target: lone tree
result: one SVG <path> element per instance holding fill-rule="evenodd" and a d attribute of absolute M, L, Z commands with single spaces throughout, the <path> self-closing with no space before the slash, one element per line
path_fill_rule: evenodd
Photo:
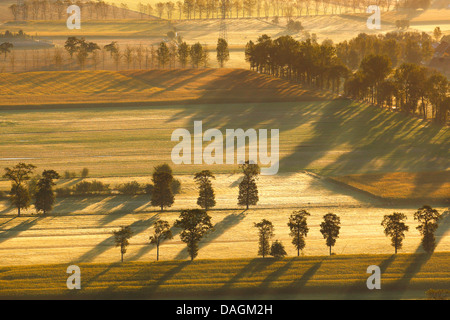
<path fill-rule="evenodd" d="M 5 173 L 2 177 L 10 180 L 12 185 L 10 192 L 10 200 L 13 205 L 17 207 L 18 211 L 18 216 L 20 216 L 20 210 L 28 208 L 31 199 L 27 188 L 24 183 L 31 178 L 30 176 L 36 167 L 31 164 L 20 163 L 15 166 L 11 168 L 8 167 L 4 169 Z"/>
<path fill-rule="evenodd" d="M 37 183 L 35 197 L 35 207 L 37 212 L 42 211 L 44 215 L 48 212 L 52 210 L 55 200 L 55 195 L 52 187 L 56 184 L 52 181 L 55 179 L 59 179 L 60 175 L 56 171 L 52 170 L 44 170 L 41 178 Z"/>
<path fill-rule="evenodd" d="M 422 242 L 423 249 L 428 253 L 433 253 L 436 245 L 435 240 L 434 232 L 438 229 L 438 222 L 440 218 L 439 212 L 435 209 L 434 209 L 427 205 L 422 206 L 424 207 L 419 208 L 417 212 L 416 211 L 413 218 L 421 224 L 417 228 L 423 237 Z"/>
<path fill-rule="evenodd" d="M 273 244 L 272 242 L 271 250 L 270 251 L 270 255 L 276 258 L 281 258 L 287 255 L 287 254 L 283 245 L 281 241 L 276 240 Z"/>
<path fill-rule="evenodd" d="M 198 244 L 205 234 L 213 228 L 211 221 L 211 217 L 204 210 L 198 209 L 192 209 L 190 210 L 183 210 L 180 214 L 179 220 L 176 220 L 174 226 L 182 229 L 183 230 L 180 235 L 182 241 L 187 244 L 187 249 L 192 261 L 198 254 Z"/>
<path fill-rule="evenodd" d="M 244 162 L 246 163 L 239 165 L 244 175 L 243 179 L 239 185 L 238 205 L 245 206 L 248 211 L 249 205 L 256 205 L 259 200 L 257 187 L 256 182 L 257 177 L 260 173 L 260 169 L 257 164 L 249 163 L 249 161 Z"/>
<path fill-rule="evenodd" d="M 402 242 L 405 237 L 405 232 L 409 230 L 409 227 L 403 222 L 407 218 L 405 214 L 401 213 L 394 212 L 393 214 L 389 215 L 385 215 L 383 220 L 381 224 L 385 229 L 384 231 L 385 235 L 391 237 L 391 241 L 392 245 L 395 249 L 395 254 L 397 254 L 398 249 L 402 249 Z"/>
<path fill-rule="evenodd" d="M 307 226 L 307 217 L 311 215 L 308 211 L 304 210 L 300 210 L 298 211 L 294 211 L 291 215 L 289 219 L 288 226 L 290 230 L 290 235 L 293 239 L 292 238 L 292 243 L 297 250 L 297 255 L 300 256 L 300 251 L 304 249 L 305 245 L 305 237 L 307 236 L 309 229 Z"/>
<path fill-rule="evenodd" d="M 153 186 L 151 202 L 151 206 L 159 206 L 163 212 L 164 207 L 171 207 L 174 202 L 174 196 L 171 188 L 171 184 L 173 180 L 172 171 L 170 167 L 166 164 L 165 164 L 155 167 L 152 180 L 153 182 Z"/>
<path fill-rule="evenodd" d="M 161 242 L 165 240 L 168 240 L 173 238 L 172 232 L 171 232 L 169 223 L 163 220 L 159 220 L 154 223 L 154 233 L 153 235 L 149 237 L 150 241 L 151 244 L 155 244 L 157 249 L 157 262 L 159 259 L 159 247 Z"/>
<path fill-rule="evenodd" d="M 129 244 L 128 238 L 129 240 L 132 236 L 132 232 L 130 227 L 128 226 L 124 227 L 122 226 L 120 230 L 116 231 L 113 232 L 115 237 L 115 246 L 118 247 L 120 246 L 121 250 L 121 260 L 123 263 L 123 256 L 126 252 Z"/>
<path fill-rule="evenodd" d="M 269 221 L 265 219 L 264 218 L 261 222 L 253 224 L 257 229 L 258 227 L 259 237 L 259 244 L 258 255 L 260 255 L 264 258 L 265 256 L 269 254 L 270 250 L 269 240 L 273 237 L 274 233 L 274 229 L 273 224 Z"/>
<path fill-rule="evenodd" d="M 217 53 L 217 61 L 218 61 L 221 68 L 223 68 L 225 63 L 229 60 L 229 53 L 228 44 L 226 40 L 222 38 L 219 38 L 218 41 L 216 49 Z"/>
<path fill-rule="evenodd" d="M 214 191 L 212 187 L 211 179 L 215 179 L 215 177 L 210 170 L 204 170 L 195 174 L 194 179 L 197 183 L 199 188 L 199 196 L 196 203 L 206 211 L 210 208 L 214 207 L 216 204 Z"/>
<path fill-rule="evenodd" d="M 324 220 L 320 225 L 321 229 L 320 230 L 325 240 L 326 238 L 326 243 L 329 248 L 329 252 L 331 256 L 331 250 L 334 245 L 335 245 L 336 241 L 336 240 L 339 236 L 340 226 L 340 218 L 336 215 L 332 213 L 329 213 L 323 216 Z"/>

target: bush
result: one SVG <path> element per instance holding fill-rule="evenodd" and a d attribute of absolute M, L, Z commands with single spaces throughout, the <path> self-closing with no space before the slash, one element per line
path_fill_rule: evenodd
<path fill-rule="evenodd" d="M 288 31 L 297 32 L 298 32 L 304 29 L 300 21 L 293 21 L 292 19 L 288 21 L 287 26 Z"/>
<path fill-rule="evenodd" d="M 87 168 L 83 168 L 81 172 L 81 177 L 84 178 L 88 177 L 89 171 L 89 169 Z"/>
<path fill-rule="evenodd" d="M 146 184 L 144 188 L 144 190 L 145 194 L 149 195 L 153 195 L 152 194 L 154 187 L 152 184 Z"/>
<path fill-rule="evenodd" d="M 272 23 L 277 24 L 279 24 L 279 20 L 278 16 L 275 16 L 273 20 L 272 19 Z"/>
<path fill-rule="evenodd" d="M 88 194 L 103 193 L 108 192 L 110 191 L 109 186 L 108 184 L 104 184 L 101 182 L 95 180 L 91 182 L 83 181 L 75 185 L 75 186 L 74 190 L 76 194 L 84 195 Z"/>
<path fill-rule="evenodd" d="M 121 194 L 130 195 L 135 195 L 139 194 L 142 188 L 141 187 L 138 182 L 134 181 L 130 182 L 129 182 L 121 184 L 118 186 L 118 190 Z"/>
<path fill-rule="evenodd" d="M 172 192 L 174 195 L 180 193 L 181 189 L 181 182 L 177 179 L 174 178 L 171 183 L 171 188 Z"/>
<path fill-rule="evenodd" d="M 56 192 L 56 197 L 66 197 L 71 195 L 71 189 L 69 188 L 58 188 L 54 191 Z"/>
<path fill-rule="evenodd" d="M 276 258 L 281 258 L 287 255 L 287 254 L 283 245 L 281 241 L 276 240 L 276 241 L 272 243 L 271 249 L 270 251 L 270 255 Z"/>

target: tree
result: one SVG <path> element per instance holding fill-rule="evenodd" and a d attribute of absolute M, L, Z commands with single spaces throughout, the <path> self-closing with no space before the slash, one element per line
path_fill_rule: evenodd
<path fill-rule="evenodd" d="M 20 216 L 20 210 L 28 208 L 30 202 L 30 198 L 28 190 L 23 184 L 23 183 L 31 178 L 30 176 L 36 167 L 31 164 L 20 163 L 15 166 L 11 168 L 8 167 L 4 169 L 5 173 L 2 177 L 11 181 L 12 185 L 10 192 L 10 200 L 13 205 L 17 207 L 18 211 L 18 216 Z"/>
<path fill-rule="evenodd" d="M 179 219 L 175 222 L 174 226 L 182 229 L 180 237 L 183 242 L 187 244 L 187 249 L 192 261 L 198 254 L 198 243 L 205 235 L 209 231 L 213 228 L 211 221 L 211 217 L 204 210 L 196 209 L 192 209 L 190 210 L 183 210 L 180 214 Z"/>
<path fill-rule="evenodd" d="M 331 248 L 335 245 L 336 241 L 336 240 L 339 236 L 340 226 L 340 218 L 336 215 L 332 213 L 329 213 L 323 216 L 324 221 L 320 224 L 321 229 L 319 230 L 322 234 L 324 239 L 326 239 L 326 244 L 329 248 L 329 252 L 331 256 Z"/>
<path fill-rule="evenodd" d="M 436 42 L 440 42 L 439 41 L 442 35 L 442 31 L 441 31 L 440 27 L 437 26 L 437 28 L 436 26 L 433 32 L 433 35 L 436 41 Z"/>
<path fill-rule="evenodd" d="M 182 68 L 185 68 L 187 64 L 189 56 L 189 46 L 186 42 L 182 42 L 178 47 L 177 54 L 178 59 Z"/>
<path fill-rule="evenodd" d="M 109 44 L 104 46 L 104 49 L 108 52 L 109 52 L 111 57 L 113 57 L 113 55 L 118 53 L 119 49 L 118 45 L 116 41 L 114 41 Z"/>
<path fill-rule="evenodd" d="M 253 164 L 247 161 L 239 166 L 242 171 L 244 175 L 243 179 L 240 183 L 239 186 L 238 205 L 245 205 L 247 210 L 249 209 L 249 205 L 256 205 L 259 200 L 258 193 L 256 182 L 257 177 L 260 173 L 260 169 L 257 164 Z"/>
<path fill-rule="evenodd" d="M 1 44 L 0 45 L 0 53 L 4 54 L 4 60 L 6 60 L 6 57 L 9 52 L 10 54 L 12 47 L 13 49 L 13 44 L 9 42 L 5 42 Z"/>
<path fill-rule="evenodd" d="M 198 185 L 199 191 L 199 196 L 196 203 L 206 211 L 210 208 L 214 207 L 216 204 L 215 198 L 215 194 L 212 186 L 211 179 L 215 179 L 215 177 L 210 170 L 204 170 L 195 174 L 194 179 Z"/>
<path fill-rule="evenodd" d="M 435 240 L 434 232 L 438 229 L 438 222 L 441 216 L 437 210 L 427 205 L 422 206 L 424 207 L 419 208 L 417 212 L 416 211 L 413 218 L 421 224 L 417 228 L 422 236 L 423 236 L 422 241 L 422 246 L 424 250 L 428 253 L 433 253 L 436 245 Z"/>
<path fill-rule="evenodd" d="M 192 65 L 194 68 L 198 68 L 203 59 L 204 55 L 203 53 L 203 49 L 202 45 L 198 42 L 191 46 L 189 53 Z"/>
<path fill-rule="evenodd" d="M 126 249 L 129 244 L 129 240 L 132 236 L 133 235 L 130 227 L 128 226 L 124 227 L 122 226 L 120 230 L 116 231 L 113 232 L 115 239 L 115 246 L 118 247 L 120 246 L 121 250 L 121 262 L 123 262 L 123 255 L 126 253 L 127 249 Z"/>
<path fill-rule="evenodd" d="M 160 207 L 162 212 L 164 209 L 164 207 L 171 207 L 174 202 L 174 196 L 171 188 L 171 184 L 173 180 L 172 171 L 170 167 L 166 164 L 156 167 L 155 168 L 152 179 L 153 183 L 153 188 L 152 192 L 151 205 Z"/>
<path fill-rule="evenodd" d="M 273 237 L 274 233 L 274 229 L 273 224 L 269 221 L 265 219 L 264 219 L 260 222 L 253 225 L 258 229 L 259 235 L 259 244 L 258 255 L 261 255 L 263 258 L 268 254 L 270 249 L 269 240 Z"/>
<path fill-rule="evenodd" d="M 217 52 L 217 61 L 218 61 L 221 68 L 223 68 L 225 63 L 229 60 L 229 53 L 228 44 L 226 40 L 222 38 L 219 38 L 218 41 L 216 50 Z"/>
<path fill-rule="evenodd" d="M 42 211 L 44 215 L 53 209 L 53 205 L 55 201 L 55 195 L 52 187 L 56 184 L 52 181 L 55 179 L 59 179 L 60 175 L 56 171 L 52 170 L 44 170 L 42 174 L 42 178 L 38 180 L 37 186 L 37 190 L 35 196 L 35 207 L 37 212 Z"/>
<path fill-rule="evenodd" d="M 75 37 L 68 37 L 68 38 L 65 43 L 64 47 L 68 53 L 69 53 L 71 58 L 73 58 L 73 54 L 76 52 L 77 52 L 79 41 L 79 39 Z"/>
<path fill-rule="evenodd" d="M 272 245 L 270 251 L 270 255 L 276 258 L 281 258 L 287 255 L 287 254 L 283 245 L 281 241 L 276 240 Z"/>
<path fill-rule="evenodd" d="M 386 78 L 391 71 L 391 63 L 389 59 L 386 55 L 369 55 L 364 58 L 361 63 L 360 67 L 360 71 L 363 76 L 367 80 L 366 82 L 369 87 L 371 87 L 372 97 L 372 103 L 374 102 L 375 92 L 378 88 L 379 84 Z"/>
<path fill-rule="evenodd" d="M 389 215 L 385 215 L 383 220 L 381 224 L 385 229 L 384 231 L 385 235 L 391 237 L 391 241 L 392 245 L 395 249 L 395 254 L 397 254 L 397 250 L 402 248 L 402 242 L 405 237 L 405 231 L 409 231 L 409 227 L 403 222 L 406 220 L 406 214 L 394 212 L 393 214 Z"/>
<path fill-rule="evenodd" d="M 306 237 L 308 233 L 309 229 L 307 226 L 307 217 L 311 215 L 308 211 L 304 210 L 300 210 L 298 211 L 294 211 L 291 215 L 289 219 L 288 226 L 290 230 L 290 236 L 293 238 L 292 243 L 297 250 L 297 255 L 300 256 L 300 251 L 304 249 L 305 245 L 305 241 L 304 237 Z"/>
<path fill-rule="evenodd" d="M 168 240 L 173 238 L 172 232 L 171 232 L 169 223 L 163 220 L 159 220 L 154 223 L 154 233 L 153 235 L 149 237 L 150 241 L 151 244 L 155 244 L 157 249 L 157 262 L 159 259 L 159 247 L 161 242 L 165 240 Z"/>
<path fill-rule="evenodd" d="M 163 69 L 167 63 L 168 63 L 170 58 L 169 49 L 166 44 L 165 42 L 161 42 L 159 47 L 156 52 L 159 65 L 160 65 Z"/>

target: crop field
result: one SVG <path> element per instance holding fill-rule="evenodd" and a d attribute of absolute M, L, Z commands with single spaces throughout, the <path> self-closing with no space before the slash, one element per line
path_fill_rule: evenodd
<path fill-rule="evenodd" d="M 286 299 L 370 299 L 423 299 L 427 289 L 448 289 L 450 285 L 449 253 L 437 253 L 430 257 L 418 254 L 404 255 L 349 255 L 329 257 L 310 257 L 277 259 L 246 259 L 179 261 L 148 263 L 137 262 L 106 264 L 81 264 L 83 283 L 81 290 L 68 291 L 66 287 L 66 264 L 11 267 L 0 267 L 0 296 L 11 298 L 18 297 L 27 297 L 42 298 L 49 297 L 78 299 L 91 297 L 116 298 L 187 298 L 192 299 L 230 297 Z M 368 265 L 379 265 L 382 273 L 381 290 L 368 291 L 365 285 L 367 277 L 366 269 Z"/>
<path fill-rule="evenodd" d="M 337 254 L 389 253 L 393 250 L 380 225 L 383 215 L 398 211 L 407 213 L 409 229 L 402 253 L 421 252 L 420 239 L 412 213 L 425 203 L 391 204 L 349 187 L 334 183 L 327 178 L 359 174 L 401 172 L 412 177 L 419 172 L 446 172 L 449 168 L 449 129 L 399 114 L 343 99 L 331 100 L 312 95 L 300 96 L 301 88 L 281 80 L 271 80 L 247 71 L 206 71 L 175 71 L 131 72 L 135 80 L 115 81 L 126 73 L 114 73 L 92 83 L 105 84 L 99 91 L 112 89 L 126 96 L 136 90 L 145 90 L 144 79 L 152 90 L 173 90 L 167 97 L 167 105 L 148 105 L 144 102 L 108 106 L 104 104 L 68 105 L 45 107 L 37 105 L 15 110 L 6 105 L 1 111 L 0 163 L 2 167 L 11 166 L 20 161 L 36 164 L 38 173 L 45 169 L 80 172 L 86 166 L 91 171 L 88 180 L 96 179 L 113 186 L 134 180 L 142 184 L 150 183 L 154 165 L 168 162 L 182 185 L 173 207 L 162 213 L 150 205 L 148 195 L 130 196 L 119 195 L 88 197 L 70 197 L 58 199 L 53 212 L 47 218 L 36 214 L 31 206 L 20 219 L 6 200 L 0 203 L 0 265 L 15 265 L 70 262 L 115 262 L 119 257 L 118 249 L 113 246 L 112 231 L 123 225 L 130 225 L 134 233 L 125 260 L 130 261 L 151 261 L 155 259 L 155 248 L 147 242 L 156 218 L 163 218 L 172 223 L 177 219 L 181 209 L 196 208 L 197 189 L 193 181 L 193 173 L 206 168 L 214 172 L 217 207 L 210 212 L 215 229 L 202 243 L 199 258 L 207 259 L 255 257 L 257 252 L 257 234 L 253 224 L 265 218 L 274 222 L 276 239 L 283 241 L 290 256 L 297 254 L 290 242 L 287 220 L 293 210 L 305 208 L 311 211 L 310 228 L 305 255 L 326 255 L 328 250 L 318 229 L 323 215 L 331 211 L 342 217 L 342 232 L 334 250 Z M 175 142 L 170 141 L 172 130 L 185 127 L 192 132 L 194 120 L 203 120 L 203 129 L 216 128 L 224 132 L 226 128 L 280 129 L 280 173 L 275 176 L 261 176 L 258 181 L 260 203 L 247 211 L 237 206 L 239 175 L 237 165 L 172 165 L 170 154 Z M 62 73 L 57 79 L 39 80 L 25 77 L 22 91 L 32 97 L 40 91 L 45 102 L 52 99 L 52 86 L 63 86 L 71 73 Z M 448 209 L 435 201 L 430 201 L 443 215 L 438 234 L 438 251 L 450 251 Z M 161 256 L 162 260 L 187 259 L 185 246 L 177 236 L 163 245 Z M 182 92 L 199 101 L 204 97 L 225 97 L 233 92 L 240 103 L 182 104 L 169 100 L 182 98 Z M 69 93 L 80 100 L 97 95 L 94 87 L 85 78 L 77 85 L 68 87 Z M 389 181 L 391 189 L 398 185 L 403 197 L 410 199 L 410 189 L 401 188 L 405 175 Z M 435 193 L 449 194 L 446 180 L 434 180 Z M 245 94 L 233 85 L 230 75 L 241 75 L 240 88 L 254 92 Z M 68 187 L 80 182 L 81 178 L 59 180 L 57 187 Z M 265 98 L 269 95 L 280 102 L 248 102 L 253 97 Z M 0 190 L 7 192 L 10 186 L 9 181 L 1 180 Z M 35 89 L 25 84 L 34 81 L 41 85 Z M 168 74 L 177 72 L 181 75 L 170 80 Z M 284 102 L 288 97 L 298 101 Z M 74 72 L 71 76 L 81 75 L 88 74 Z M 182 78 L 191 72 L 192 78 Z"/>

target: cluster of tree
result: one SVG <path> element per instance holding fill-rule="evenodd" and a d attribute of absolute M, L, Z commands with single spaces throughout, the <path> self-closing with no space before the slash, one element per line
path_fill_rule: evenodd
<path fill-rule="evenodd" d="M 214 230 L 210 217 L 205 210 L 194 209 L 190 210 L 182 210 L 179 218 L 172 227 L 182 229 L 180 236 L 181 240 L 187 244 L 188 252 L 192 261 L 198 254 L 200 240 L 209 232 Z M 438 227 L 438 222 L 441 216 L 437 210 L 425 205 L 417 210 L 414 214 L 414 218 L 419 224 L 417 228 L 422 236 L 421 242 L 424 251 L 430 254 L 434 252 L 436 246 L 435 233 Z M 253 224 L 258 231 L 258 254 L 264 258 L 269 255 L 279 258 L 287 255 L 285 248 L 281 241 L 276 240 L 270 243 L 274 236 L 274 227 L 271 221 L 264 219 L 258 223 Z M 287 224 L 293 244 L 297 251 L 297 256 L 300 256 L 300 252 L 306 247 L 306 240 L 309 230 L 307 219 L 311 214 L 306 210 L 302 209 L 292 213 Z M 381 223 L 384 228 L 384 234 L 391 238 L 391 243 L 395 250 L 395 255 L 402 247 L 405 233 L 410 228 L 405 224 L 406 214 L 395 212 L 389 215 L 385 215 Z M 339 236 L 341 227 L 340 217 L 333 213 L 323 215 L 323 220 L 320 225 L 320 231 L 329 250 L 329 254 L 333 255 L 332 250 Z M 149 239 L 151 244 L 156 245 L 157 251 L 156 259 L 159 260 L 160 246 L 162 242 L 173 238 L 172 228 L 168 221 L 158 220 L 154 224 L 154 232 Z M 121 246 L 122 262 L 128 241 L 133 236 L 130 227 L 121 227 L 120 231 L 115 231 L 116 246 Z"/>
<path fill-rule="evenodd" d="M 394 70 L 391 67 L 391 63 L 389 57 L 385 55 L 368 55 L 362 61 L 360 67 L 352 76 L 348 78 L 344 86 L 347 95 L 356 99 L 364 99 L 380 106 L 386 106 L 392 109 L 395 101 L 395 109 L 413 115 L 419 114 L 425 119 L 429 118 L 428 110 L 431 105 L 431 118 L 435 119 L 438 123 L 445 124 L 448 118 L 448 114 L 450 110 L 449 83 L 446 77 L 435 70 L 431 70 L 419 64 L 408 63 L 404 63 Z"/>
<path fill-rule="evenodd" d="M 337 56 L 336 49 L 331 41 L 325 41 L 321 44 L 317 43 L 314 39 L 308 39 L 304 41 L 298 41 L 290 36 L 281 36 L 274 40 L 266 34 L 258 38 L 256 42 L 250 41 L 247 44 L 245 50 L 245 58 L 250 64 L 250 68 L 259 72 L 296 81 L 319 88 L 330 88 L 335 92 L 339 92 L 341 80 L 346 78 L 350 72 Z"/>
<path fill-rule="evenodd" d="M 339 59 L 348 67 L 352 70 L 357 69 L 360 65 L 361 61 L 367 56 L 371 54 L 379 55 L 386 54 L 389 58 L 394 68 L 404 62 L 418 64 L 427 62 L 432 58 L 434 51 L 432 46 L 433 40 L 431 36 L 424 32 L 390 32 L 385 34 L 371 35 L 363 33 L 348 41 L 344 41 L 336 45 L 336 53 Z"/>
<path fill-rule="evenodd" d="M 4 33 L 0 32 L 0 38 L 5 38 L 12 39 L 10 38 L 17 39 L 30 39 L 33 37 L 23 32 L 23 30 L 19 30 L 18 32 L 13 32 L 6 30 Z"/>
<path fill-rule="evenodd" d="M 446 123 L 450 109 L 448 93 L 449 86 L 447 78 L 435 70 L 431 70 L 420 64 L 433 57 L 432 38 L 425 33 L 410 32 L 404 33 L 393 32 L 385 35 L 374 36 L 362 34 L 348 42 L 344 41 L 335 46 L 329 39 L 320 44 L 313 39 L 298 41 L 289 36 L 282 36 L 274 40 L 266 35 L 260 36 L 256 42 L 248 41 L 245 50 L 246 61 L 250 62 L 250 68 L 259 72 L 299 82 L 322 89 L 329 89 L 339 94 L 342 79 L 346 95 L 355 99 L 362 99 L 381 106 L 386 106 L 392 109 L 395 100 L 395 110 L 402 111 L 412 115 L 421 114 L 425 120 L 430 117 L 428 110 L 431 106 L 431 117 L 440 123 Z M 353 73 L 349 70 L 355 70 L 359 66 L 358 70 Z M 401 62 L 400 66 L 394 69 L 394 67 Z M 440 38 L 438 33 L 435 37 Z"/>
<path fill-rule="evenodd" d="M 161 42 L 156 49 L 152 46 L 149 48 L 141 45 L 134 47 L 128 45 L 122 50 L 116 40 L 100 48 L 96 43 L 88 42 L 83 38 L 69 37 L 66 41 L 64 47 L 70 56 L 69 61 L 75 56 L 81 70 L 83 69 L 90 54 L 92 67 L 97 70 L 99 64 L 102 63 L 102 69 L 105 69 L 105 63 L 108 57 L 112 62 L 116 70 L 119 70 L 121 62 L 126 64 L 127 69 L 133 68 L 138 69 L 186 67 L 191 66 L 192 68 L 207 67 L 209 64 L 209 50 L 207 46 L 198 42 L 192 45 L 185 43 L 180 37 L 176 37 L 174 31 L 169 31 L 168 36 L 169 40 Z M 229 59 L 229 52 L 227 40 L 219 38 L 216 49 L 217 55 L 217 60 L 220 67 L 223 67 Z M 61 69 L 63 63 L 63 59 L 60 50 L 54 50 L 53 63 L 57 69 Z"/>

